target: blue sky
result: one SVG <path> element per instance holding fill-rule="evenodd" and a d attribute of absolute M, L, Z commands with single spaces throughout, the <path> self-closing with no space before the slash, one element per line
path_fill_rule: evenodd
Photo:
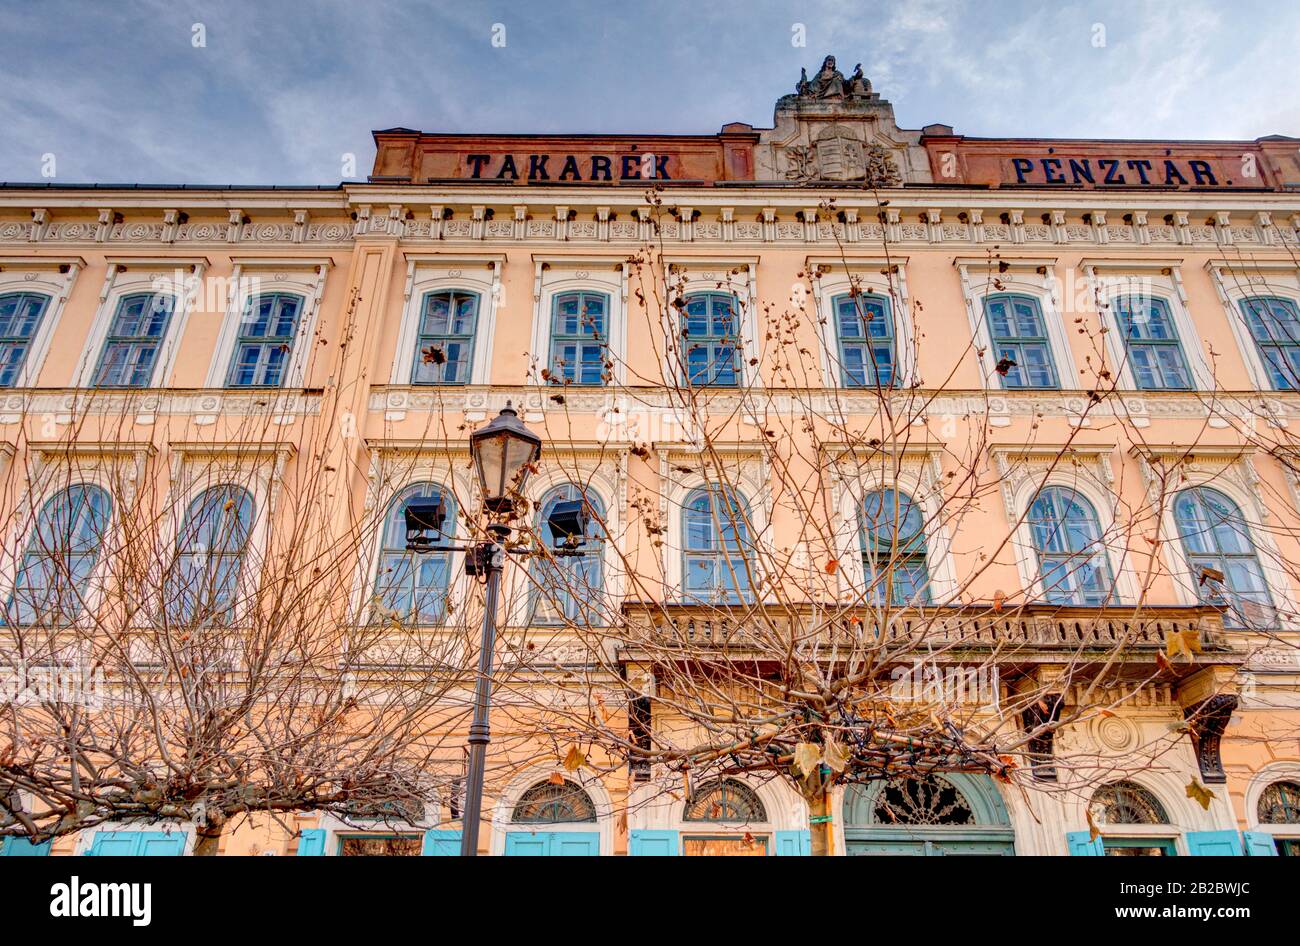
<path fill-rule="evenodd" d="M 1300 4 L 1205 0 L 1033 3 L 1008 0 L 901 0 L 897 2 L 730 0 L 595 2 L 332 0 L 221 2 L 214 0 L 121 0 L 117 2 L 0 0 L 0 181 L 41 181 L 44 155 L 54 154 L 55 182 L 334 184 L 341 179 L 343 154 L 356 154 L 357 178 L 365 178 L 374 154 L 369 131 L 400 124 L 433 132 L 712 132 L 731 120 L 769 126 L 776 97 L 792 90 L 802 65 L 812 72 L 828 52 L 847 74 L 858 60 L 907 128 L 942 121 L 971 136 L 1249 138 L 1272 133 L 1300 135 Z M 494 23 L 504 25 L 504 46 L 493 46 Z M 206 46 L 194 46 L 195 24 L 202 24 Z M 801 23 L 807 46 L 791 44 Z"/>

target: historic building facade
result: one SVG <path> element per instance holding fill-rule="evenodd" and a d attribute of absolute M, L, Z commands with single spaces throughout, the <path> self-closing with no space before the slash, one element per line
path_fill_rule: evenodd
<path fill-rule="evenodd" d="M 836 852 L 848 854 L 1300 853 L 1300 572 L 1300 468 L 1289 442 L 1300 423 L 1300 139 L 1193 142 L 966 138 L 944 124 L 905 130 L 859 70 L 846 76 L 831 58 L 777 102 L 772 128 L 728 123 L 715 135 L 466 135 L 379 130 L 370 180 L 331 187 L 205 188 L 6 185 L 0 192 L 0 460 L 9 470 L 3 502 L 37 508 L 70 482 L 40 477 L 75 454 L 83 486 L 109 457 L 165 472 L 169 488 L 196 495 L 215 481 L 189 472 L 218 454 L 254 470 L 249 517 L 275 516 L 279 484 L 314 459 L 298 448 L 318 424 L 354 424 L 337 486 L 357 510 L 390 510 L 417 483 L 436 482 L 472 509 L 464 436 L 510 402 L 547 445 L 533 491 L 538 502 L 576 478 L 597 494 L 612 533 L 627 537 L 667 602 L 693 581 L 686 513 L 700 477 L 677 472 L 695 448 L 670 422 L 664 335 L 681 330 L 639 291 L 635 257 L 659 252 L 667 269 L 697 273 L 714 296 L 737 300 L 727 368 L 711 404 L 738 415 L 735 457 L 758 507 L 773 471 L 743 445 L 762 435 L 736 391 L 761 389 L 767 411 L 793 411 L 794 389 L 846 426 L 879 408 L 876 389 L 930 392 L 904 463 L 915 489 L 944 482 L 950 444 L 970 443 L 1001 485 L 944 535 L 927 536 L 927 581 L 987 601 L 1009 592 L 1044 629 L 1066 608 L 1070 631 L 1015 672 L 1049 684 L 1067 662 L 1060 653 L 1106 637 L 1146 687 L 1056 738 L 1055 753 L 1094 757 L 1114 774 L 1086 794 L 1063 787 L 1033 799 L 981 775 L 953 775 L 935 785 L 945 811 L 917 796 L 892 801 L 915 817 L 884 821 L 881 785 L 836 794 Z M 683 799 L 628 775 L 606 779 L 531 758 L 486 801 L 481 851 L 494 854 L 803 854 L 809 815 L 803 799 L 779 782 L 721 781 Z M 315 816 L 233 832 L 224 853 L 336 854 L 396 845 L 449 854 L 455 847 L 455 813 L 447 802 L 431 810 L 435 829 L 370 830 Z M 1084 580 L 1061 597 L 1043 588 L 1050 556 L 1029 518 L 1056 514 L 1076 525 L 1067 556 L 1100 545 L 1114 581 L 1099 600 Z M 55 842 L 54 853 L 183 853 L 193 841 L 189 828 L 118 825 Z M 794 304 L 813 314 L 794 329 L 808 357 L 797 384 L 777 363 L 765 313 Z M 1144 604 L 1196 639 L 1195 653 L 1170 664 L 1164 640 L 1128 642 Z M 840 320 L 840 300 L 864 293 L 891 306 L 885 332 Z M 640 488 L 661 497 L 669 538 L 652 547 L 633 523 Z M 1240 523 L 1230 537 L 1201 543 L 1187 529 L 1208 514 Z M 992 534 L 1010 537 L 974 581 L 965 575 Z M 1165 536 L 1148 547 L 1119 520 L 1141 516 Z M 1233 603 L 1226 616 L 1205 607 L 1207 573 Z M 1137 280 L 1147 287 L 1140 319 L 1117 289 Z M 356 601 L 369 597 L 374 563 L 357 562 Z M 760 507 L 775 543 L 796 524 Z M 595 333 L 563 315 L 568 304 L 601 321 Z M 609 594 L 636 597 L 611 560 Z M 1058 686 L 1063 706 L 1083 697 L 1066 673 Z M 1115 382 L 1114 396 L 1097 397 L 1098 371 Z M 343 392 L 329 418 L 320 409 L 328 389 Z M 85 422 L 87 432 L 66 447 L 67 425 Z M 861 496 L 837 496 L 848 522 Z M 1159 741 L 1159 758 L 1123 760 Z M 1203 804 L 1185 790 L 1194 782 L 1213 793 Z M 546 786 L 578 785 L 558 803 Z M 233 445 L 255 428 L 259 448 Z M 555 372 L 568 382 L 556 404 Z"/>

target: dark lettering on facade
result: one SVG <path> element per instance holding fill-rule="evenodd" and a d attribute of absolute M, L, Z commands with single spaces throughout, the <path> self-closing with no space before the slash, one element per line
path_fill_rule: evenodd
<path fill-rule="evenodd" d="M 1144 159 L 1068 157 L 1010 157 L 1008 171 L 1014 175 L 1014 183 L 1025 185 L 1125 185 L 1131 183 L 1123 169 L 1128 169 L 1141 185 L 1173 186 L 1194 184 L 1200 186 L 1222 186 L 1209 160 L 1200 159 L 1163 159 L 1157 168 L 1157 161 Z"/>
<path fill-rule="evenodd" d="M 555 180 L 565 181 L 614 182 L 615 161 L 619 171 L 617 180 L 624 181 L 648 178 L 670 181 L 669 162 L 672 156 L 664 154 L 581 155 L 530 154 L 526 155 L 498 154 L 467 154 L 465 158 L 469 179 L 519 180 L 521 176 L 519 168 L 527 160 L 527 181 L 552 181 L 547 162 L 553 158 L 563 164 Z M 583 176 L 583 161 L 588 162 L 588 173 Z M 1032 170 L 1032 162 L 1027 162 L 1026 171 Z"/>

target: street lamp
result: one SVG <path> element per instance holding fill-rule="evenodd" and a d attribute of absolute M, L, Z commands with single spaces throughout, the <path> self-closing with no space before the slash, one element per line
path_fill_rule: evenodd
<path fill-rule="evenodd" d="M 541 440 L 520 421 L 516 412 L 507 401 L 506 407 L 485 427 L 470 436 L 470 451 L 478 475 L 485 508 L 497 518 L 486 526 L 490 539 L 470 549 L 466 565 L 469 574 L 486 578 L 483 622 L 478 677 L 476 681 L 473 718 L 468 735 L 469 751 L 468 772 L 463 819 L 461 856 L 476 856 L 477 852 L 487 745 L 490 741 L 489 717 L 493 655 L 495 643 L 497 602 L 505 551 L 504 541 L 511 529 L 503 522 L 513 510 L 515 497 L 522 494 L 523 486 L 541 454 Z"/>

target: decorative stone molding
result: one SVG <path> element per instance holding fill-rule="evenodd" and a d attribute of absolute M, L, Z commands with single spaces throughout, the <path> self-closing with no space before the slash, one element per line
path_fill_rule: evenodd
<path fill-rule="evenodd" d="M 1185 709 L 1185 716 L 1191 728 L 1191 739 L 1202 778 L 1206 784 L 1226 783 L 1227 779 L 1220 755 L 1220 741 L 1233 712 L 1237 707 L 1239 698 L 1235 695 L 1219 694 Z"/>

